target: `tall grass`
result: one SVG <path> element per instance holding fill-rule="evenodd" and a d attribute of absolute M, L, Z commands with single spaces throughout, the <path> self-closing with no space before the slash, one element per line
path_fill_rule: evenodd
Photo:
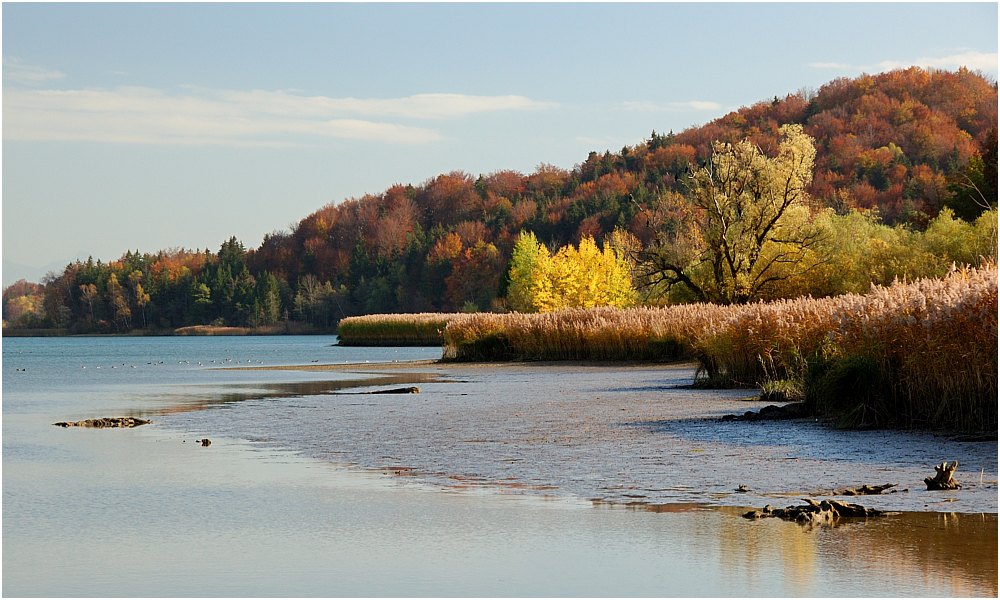
<path fill-rule="evenodd" d="M 808 298 L 730 307 L 704 304 L 655 308 L 570 310 L 543 314 L 477 314 L 450 321 L 444 330 L 445 360 L 674 360 L 687 357 L 699 360 L 703 379 L 718 385 L 766 386 L 782 381 L 799 390 L 818 413 L 838 416 L 845 425 L 942 427 L 965 430 L 997 429 L 997 270 L 994 264 L 980 268 L 955 270 L 943 279 L 927 279 L 872 288 L 869 292 L 821 299 Z"/>
<path fill-rule="evenodd" d="M 469 314 L 435 313 L 421 313 L 417 314 L 383 314 L 349 317 L 341 320 L 338 327 L 339 344 L 354 346 L 439 346 L 443 344 L 443 333 L 448 323 L 466 318 Z"/>

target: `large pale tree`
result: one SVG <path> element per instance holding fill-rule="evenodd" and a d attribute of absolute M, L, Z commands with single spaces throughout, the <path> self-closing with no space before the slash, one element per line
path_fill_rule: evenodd
<path fill-rule="evenodd" d="M 690 173 L 686 195 L 665 194 L 653 213 L 657 236 L 642 255 L 639 267 L 640 282 L 654 295 L 674 293 L 695 300 L 727 304 L 744 303 L 761 297 L 769 286 L 807 271 L 816 266 L 816 253 L 808 251 L 821 240 L 821 230 L 812 223 L 807 189 L 812 179 L 815 150 L 812 138 L 804 133 L 800 125 L 785 125 L 780 129 L 781 139 L 777 154 L 771 158 L 749 140 L 733 144 L 717 142 L 713 144 L 713 155 L 705 166 Z"/>

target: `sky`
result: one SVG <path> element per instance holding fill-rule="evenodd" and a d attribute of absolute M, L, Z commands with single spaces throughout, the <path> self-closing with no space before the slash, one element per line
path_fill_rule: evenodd
<path fill-rule="evenodd" d="M 23 277 L 35 281 L 77 259 L 114 260 L 129 250 L 149 252 L 179 247 L 216 250 L 230 235 L 255 248 L 269 232 L 288 229 L 321 206 L 457 170 L 476 175 L 509 169 L 531 174 L 542 163 L 571 169 L 593 151 L 618 150 L 658 134 L 700 125 L 754 102 L 818 87 L 833 79 L 917 65 L 953 70 L 963 65 L 997 81 L 998 3 L 678 3 L 473 3 L 303 3 L 103 3 L 6 3 L 2 5 L 3 110 L 2 133 L 2 250 L 4 287 Z"/>

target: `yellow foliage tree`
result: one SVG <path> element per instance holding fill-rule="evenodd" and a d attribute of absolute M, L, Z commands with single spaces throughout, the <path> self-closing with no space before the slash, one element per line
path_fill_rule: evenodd
<path fill-rule="evenodd" d="M 510 308 L 519 312 L 542 312 L 552 303 L 552 286 L 550 276 L 552 260 L 548 250 L 539 242 L 532 232 L 522 232 L 515 243 L 510 264 L 508 293 L 507 298 Z"/>
<path fill-rule="evenodd" d="M 632 284 L 631 268 L 623 253 L 608 244 L 601 250 L 592 237 L 584 237 L 577 248 L 570 244 L 561 248 L 552 256 L 532 233 L 522 233 L 515 245 L 509 273 L 508 304 L 512 309 L 522 312 L 547 312 L 574 307 L 590 308 L 600 306 L 626 307 L 635 304 L 636 293 Z"/>

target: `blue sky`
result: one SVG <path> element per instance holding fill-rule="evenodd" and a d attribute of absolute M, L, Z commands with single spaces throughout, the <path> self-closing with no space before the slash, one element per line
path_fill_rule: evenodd
<path fill-rule="evenodd" d="M 658 133 L 699 125 L 747 104 L 821 85 L 832 79 L 914 65 L 953 69 L 963 65 L 997 78 L 997 3 L 618 4 L 226 4 L 15 4 L 3 3 L 3 285 L 25 276 L 32 280 L 77 258 L 114 259 L 129 249 L 149 252 L 172 247 L 216 249 L 230 235 L 255 248 L 266 233 L 288 227 L 327 203 L 382 191 L 394 183 L 421 183 L 440 173 L 461 170 L 477 175 L 507 168 L 531 173 L 542 162 L 570 169 L 594 150 L 618 150 Z"/>

